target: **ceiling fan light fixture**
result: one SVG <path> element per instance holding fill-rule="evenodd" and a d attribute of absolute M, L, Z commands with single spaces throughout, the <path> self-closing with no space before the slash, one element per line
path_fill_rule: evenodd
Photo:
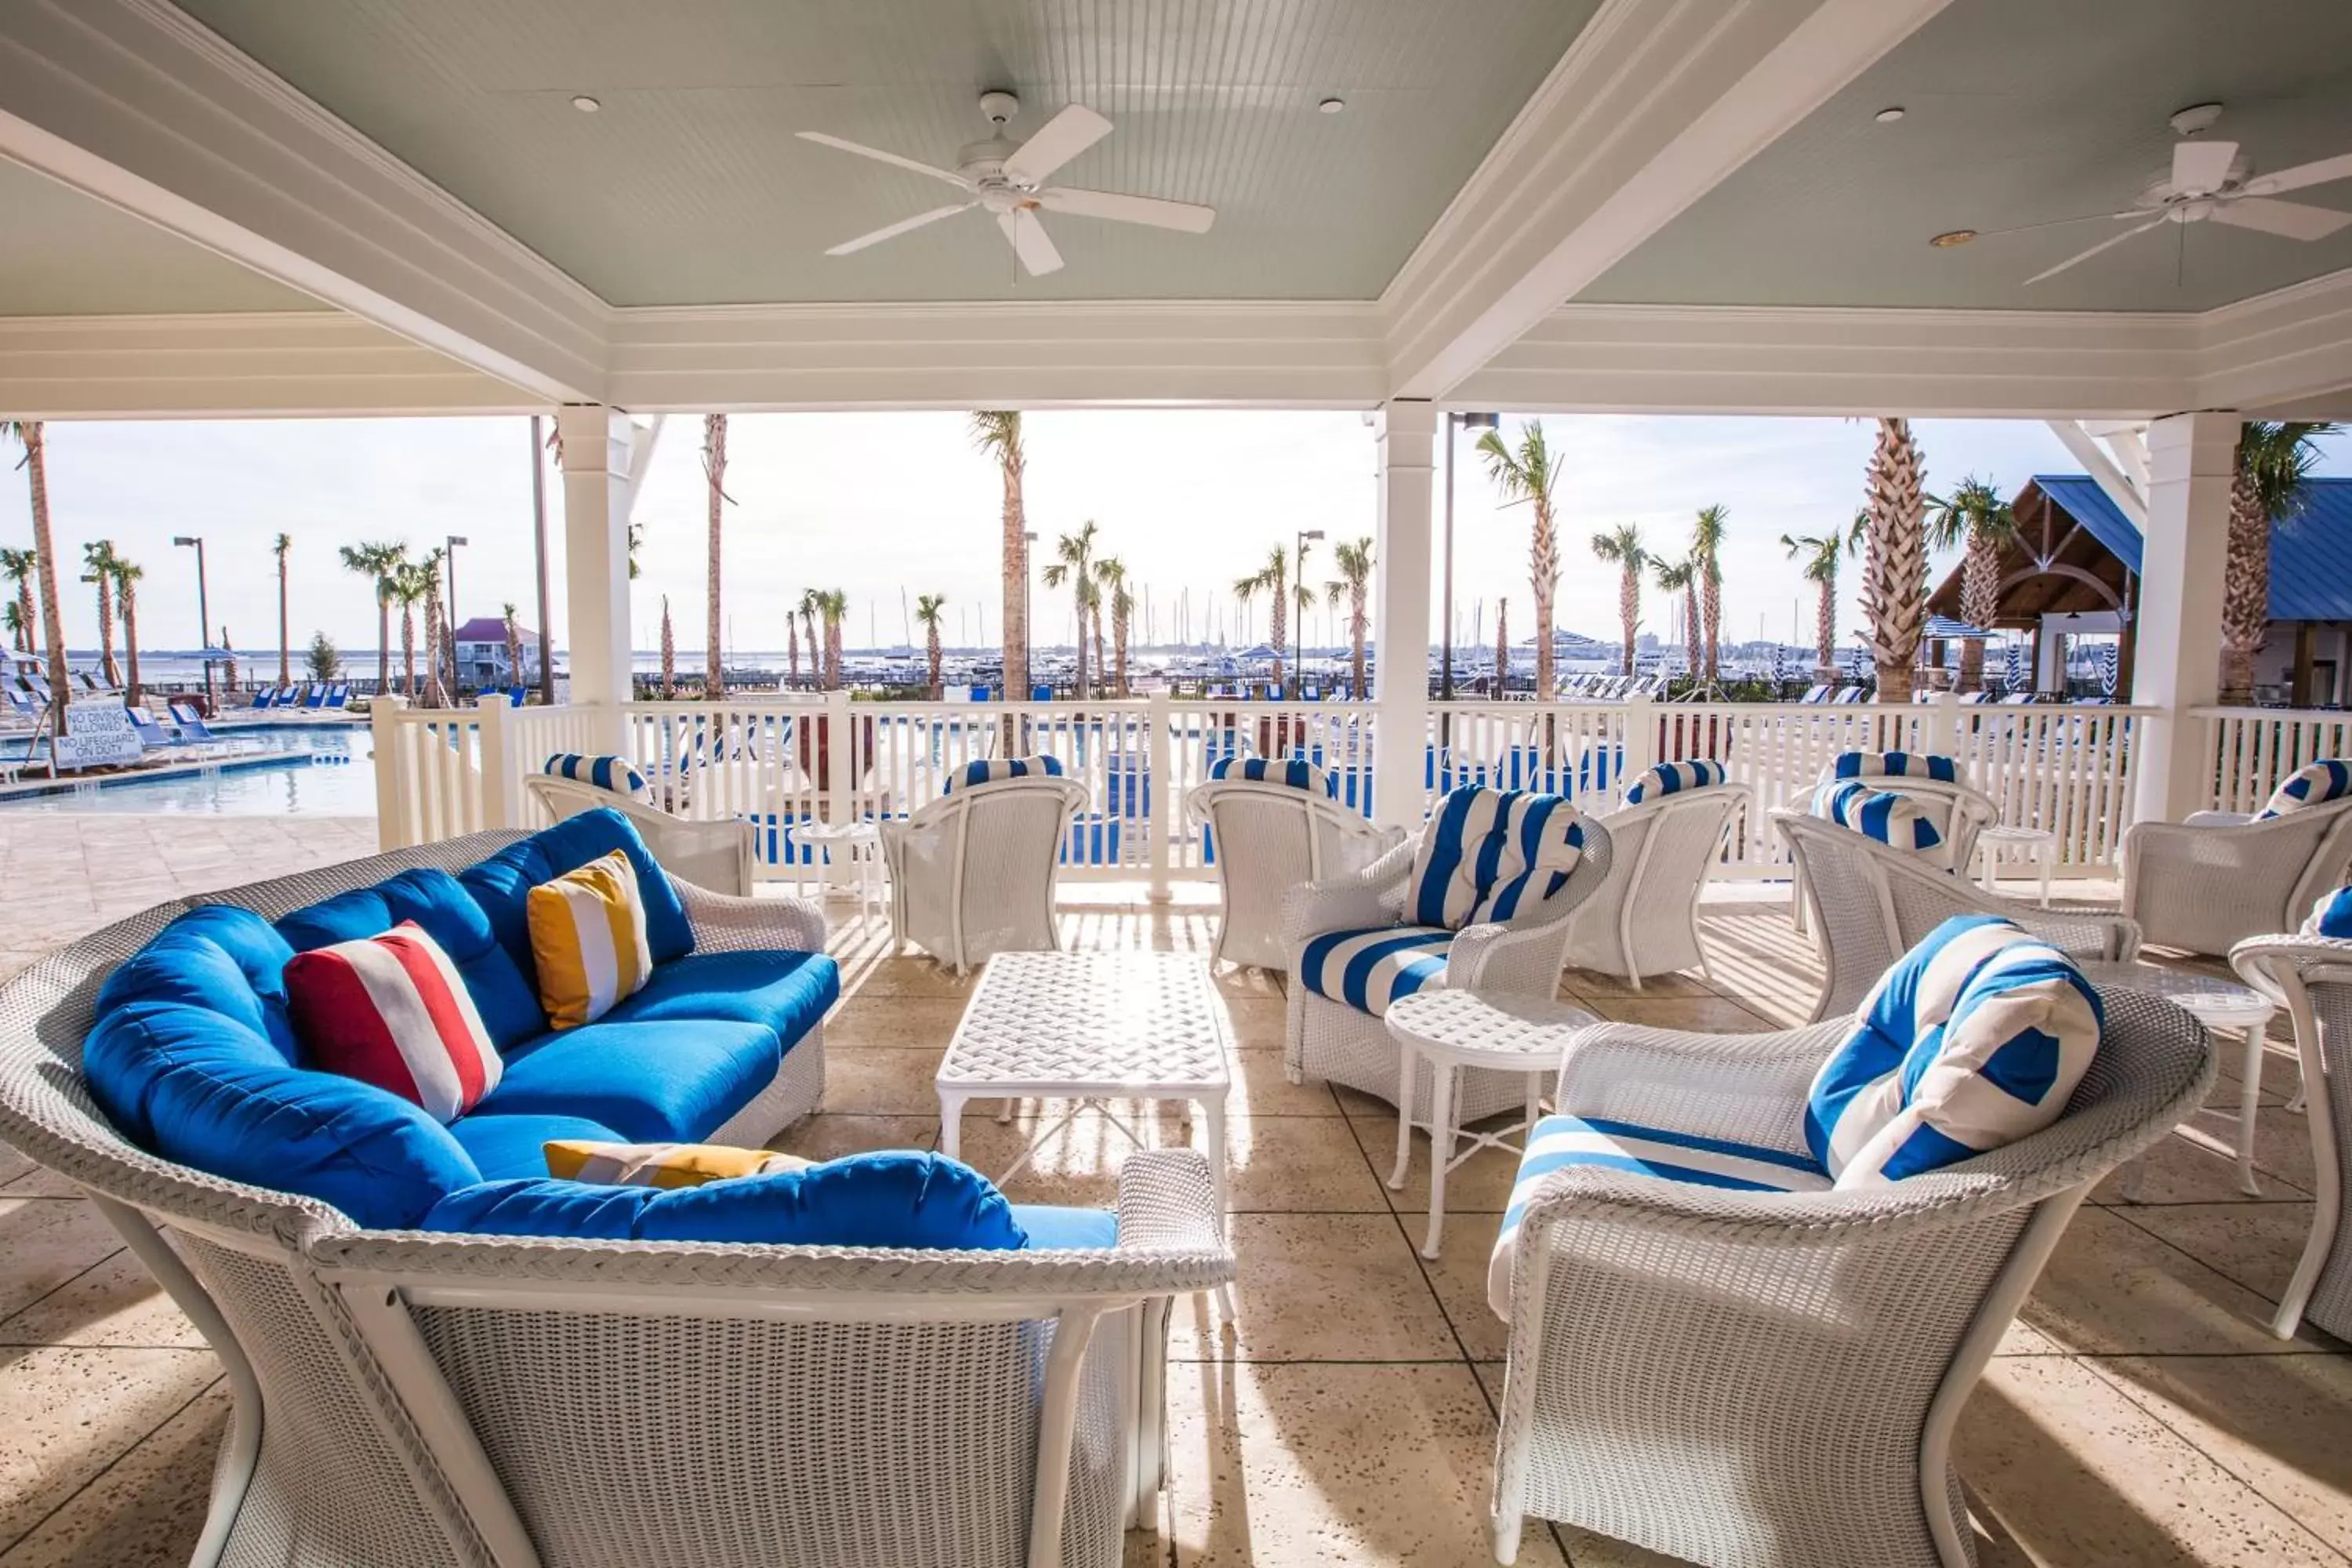
<path fill-rule="evenodd" d="M 2194 137 L 2211 128 L 2223 113 L 2223 105 L 2218 102 L 2204 102 L 2185 107 L 2169 116 L 2168 123 L 2177 133 L 2184 137 Z"/>
<path fill-rule="evenodd" d="M 1345 100 L 1336 95 L 1323 98 L 1317 105 L 1319 112 L 1326 115 L 1336 115 L 1344 111 L 1346 105 Z"/>
<path fill-rule="evenodd" d="M 1931 247 L 1938 248 L 1952 248 L 1968 244 L 1978 237 L 1978 231 L 1968 228 L 1960 228 L 1938 234 L 1929 240 Z"/>
<path fill-rule="evenodd" d="M 585 94 L 580 94 L 572 97 L 570 101 L 572 107 L 583 113 L 593 113 L 599 111 L 602 106 L 600 100 L 593 96 Z"/>
<path fill-rule="evenodd" d="M 1906 109 L 1900 106 L 1890 106 L 1876 112 L 1874 117 L 1875 121 L 1882 124 L 1889 124 L 1897 122 L 1904 119 L 1906 112 Z"/>

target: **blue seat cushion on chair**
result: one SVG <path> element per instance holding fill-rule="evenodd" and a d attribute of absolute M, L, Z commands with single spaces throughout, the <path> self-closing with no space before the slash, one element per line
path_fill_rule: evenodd
<path fill-rule="evenodd" d="M 1415 925 L 1458 930 L 1470 923 L 1507 919 L 1528 891 L 1540 900 L 1560 891 L 1580 857 L 1583 840 L 1575 808 L 1561 795 L 1469 785 L 1449 791 L 1439 803 L 1418 843 L 1405 896 L 1404 916 Z"/>
<path fill-rule="evenodd" d="M 1064 770 L 1059 759 L 1048 755 L 1034 755 L 1023 757 L 975 760 L 949 773 L 943 783 L 943 794 L 954 794 L 957 790 L 1014 778 L 1062 776 Z"/>
<path fill-rule="evenodd" d="M 600 807 L 575 815 L 508 847 L 460 873 L 457 879 L 481 908 L 496 936 L 536 993 L 537 978 L 526 914 L 530 889 L 617 848 L 627 853 L 637 876 L 650 954 L 656 965 L 682 957 L 692 950 L 692 933 L 681 899 L 627 818 L 611 807 Z"/>
<path fill-rule="evenodd" d="M 582 1117 L 598 1122 L 628 1142 L 696 1142 L 709 1137 L 770 1084 L 782 1057 L 777 1035 L 762 1024 L 710 1019 L 616 1023 L 609 1020 L 547 1036 L 506 1057 L 501 1082 L 477 1107 L 473 1116 L 528 1113 Z"/>
<path fill-rule="evenodd" d="M 207 906 L 178 917 L 143 948 L 115 969 L 101 984 L 93 1012 L 99 1017 L 130 1001 L 176 1002 L 214 1010 L 268 1040 L 283 1066 L 298 1061 L 299 1049 L 288 1012 L 282 970 L 293 952 L 265 919 L 251 911 L 228 906 Z"/>
<path fill-rule="evenodd" d="M 1454 932 L 1438 926 L 1389 926 L 1326 932 L 1307 942 L 1300 961 L 1297 980 L 1315 994 L 1380 1017 L 1393 1001 L 1423 989 L 1441 987 Z"/>
<path fill-rule="evenodd" d="M 547 1031 L 549 1022 L 537 996 L 534 983 L 500 943 L 483 908 L 452 874 L 436 868 L 406 869 L 377 884 L 352 889 L 280 918 L 276 930 L 295 952 L 307 952 L 339 942 L 374 938 L 406 921 L 415 921 L 451 957 L 497 1048 L 502 1053 Z"/>
<path fill-rule="evenodd" d="M 520 1113 L 509 1114 L 469 1114 L 448 1125 L 448 1130 L 474 1162 L 484 1182 L 520 1177 L 543 1177 L 549 1173 L 543 1146 L 551 1141 L 573 1140 L 604 1142 L 624 1142 L 613 1129 L 581 1116 Z"/>
<path fill-rule="evenodd" d="M 838 964 L 829 955 L 782 950 L 703 952 L 656 967 L 644 987 L 614 1006 L 602 1021 L 613 1023 L 712 1019 L 749 1022 L 770 1028 L 787 1050 L 820 1022 L 840 994 Z"/>
<path fill-rule="evenodd" d="M 1118 1245 L 1118 1215 L 1113 1210 L 1034 1205 L 1013 1205 L 1011 1210 L 1013 1219 L 1026 1234 L 1028 1249 L 1108 1249 Z"/>
<path fill-rule="evenodd" d="M 617 1187 L 547 1178 L 484 1184 L 451 1195 L 427 1217 L 425 1229 L 480 1234 L 818 1246 L 1012 1250 L 1029 1245 L 1029 1237 L 997 1188 L 978 1172 L 945 1156 L 924 1152 L 884 1152 L 855 1155 L 793 1171 L 718 1181 L 684 1188 Z"/>
<path fill-rule="evenodd" d="M 1539 1120 L 1530 1134 L 1489 1264 L 1489 1307 L 1507 1322 L 1510 1320 L 1511 1274 L 1517 1237 L 1526 1208 L 1547 1176 L 1568 1168 L 1601 1168 L 1740 1192 L 1814 1192 L 1831 1189 L 1831 1178 L 1809 1154 L 1614 1121 L 1553 1114 Z"/>
<path fill-rule="evenodd" d="M 1708 759 L 1689 759 L 1656 763 L 1634 778 L 1624 790 L 1622 803 L 1630 807 L 1650 799 L 1721 785 L 1728 777 L 1723 763 Z"/>

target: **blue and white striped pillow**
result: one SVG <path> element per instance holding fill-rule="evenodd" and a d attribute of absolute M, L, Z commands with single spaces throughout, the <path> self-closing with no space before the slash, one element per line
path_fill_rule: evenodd
<path fill-rule="evenodd" d="M 2324 893 L 2315 903 L 2301 928 L 2301 934 L 2340 939 L 2352 938 L 2352 885 Z"/>
<path fill-rule="evenodd" d="M 1850 1036 L 1822 1067 L 1810 1090 L 1804 1119 L 1806 1143 L 1840 1188 L 1877 1185 L 1962 1161 L 2042 1131 L 2060 1117 L 2097 1048 L 2105 1023 L 2096 991 L 2062 952 L 2008 920 L 1993 915 L 1966 915 L 1946 921 L 1885 973 L 1865 998 Z"/>
<path fill-rule="evenodd" d="M 1657 763 L 1635 778 L 1625 789 L 1622 799 L 1625 805 L 1638 805 L 1654 796 L 1664 796 L 1722 784 L 1728 777 L 1723 763 L 1706 759 L 1690 759 L 1682 761 Z"/>
<path fill-rule="evenodd" d="M 2352 795 L 2352 764 L 2341 760 L 2328 759 L 2308 763 L 2283 781 L 2257 814 L 2254 820 L 2270 820 L 2304 809 Z"/>
<path fill-rule="evenodd" d="M 1877 790 L 1860 779 L 1825 784 L 1815 793 L 1814 814 L 1890 847 L 1907 850 L 1941 863 L 1947 857 L 1945 836 L 1934 812 L 1916 800 L 1898 792 Z"/>
<path fill-rule="evenodd" d="M 961 789 L 1008 779 L 1044 776 L 1061 776 L 1064 771 L 1059 760 L 1047 754 L 1024 757 L 974 761 L 950 773 L 945 781 L 943 794 L 951 794 Z"/>
<path fill-rule="evenodd" d="M 1407 892 L 1404 917 L 1408 923 L 1458 931 L 1467 924 L 1508 920 L 1529 896 L 1550 898 L 1563 888 L 1580 858 L 1584 838 L 1575 808 L 1563 796 L 1471 786 L 1452 791 L 1444 797 L 1420 840 Z"/>
<path fill-rule="evenodd" d="M 1855 751 L 1840 753 L 1832 763 L 1832 776 L 1839 780 L 1880 777 L 1906 777 L 1956 784 L 1959 782 L 1958 761 L 1948 755 L 1892 752 L 1874 752 Z"/>
<path fill-rule="evenodd" d="M 635 797 L 644 795 L 648 783 L 628 757 L 610 754 L 588 755 L 574 753 L 561 753 L 549 756 L 541 771 L 546 774 L 587 783 L 601 789 Z"/>
<path fill-rule="evenodd" d="M 1337 778 L 1303 757 L 1295 754 L 1287 759 L 1270 759 L 1260 757 L 1223 757 L 1212 764 L 1210 775 L 1213 780 L 1239 779 L 1275 784 L 1311 793 L 1318 792 L 1336 800 L 1338 794 Z"/>

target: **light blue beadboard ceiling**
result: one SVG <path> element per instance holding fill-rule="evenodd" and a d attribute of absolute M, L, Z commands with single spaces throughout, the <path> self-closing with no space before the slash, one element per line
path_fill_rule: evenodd
<path fill-rule="evenodd" d="M 1591 0 L 179 0 L 185 10 L 615 305 L 1014 299 L 1370 299 L 1377 295 L 1598 7 Z M 1066 216 L 1046 220 L 1067 268 L 1045 279 L 1016 278 L 1009 248 L 984 215 L 970 212 L 842 259 L 824 247 L 954 199 L 938 182 L 797 140 L 794 132 L 816 129 L 942 166 L 990 131 L 976 101 L 991 87 L 1020 95 L 1015 142 L 1074 100 L 1108 115 L 1118 129 L 1057 174 L 1055 183 L 1215 205 L 1215 229 L 1197 237 Z M 1346 111 L 1319 114 L 1318 100 L 1336 94 Z M 593 115 L 572 106 L 578 93 L 601 100 Z"/>
<path fill-rule="evenodd" d="M 2171 158 L 2170 113 L 2198 101 L 2221 100 L 2226 111 L 2209 137 L 2240 142 L 2260 173 L 2352 152 L 2352 4 L 2345 0 L 1954 0 L 1947 10 L 1583 291 L 1580 300 L 1615 302 L 2198 311 L 2352 267 L 2352 227 L 2311 243 L 2204 222 L 2151 231 L 2030 289 L 2023 280 L 2130 226 L 2104 218 L 1933 250 L 1929 237 L 1959 227 L 1983 231 L 2125 208 Z M 2352 180 L 2293 192 L 2294 201 L 2352 212 Z M 1877 124 L 1874 113 L 1897 105 L 1907 111 L 1897 124 Z"/>

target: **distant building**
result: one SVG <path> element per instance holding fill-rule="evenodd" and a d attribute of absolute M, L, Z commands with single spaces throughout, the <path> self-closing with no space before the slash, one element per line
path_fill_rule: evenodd
<path fill-rule="evenodd" d="M 502 617 L 476 617 L 458 626 L 454 637 L 457 679 L 462 686 L 479 688 L 535 684 L 540 679 L 541 638 L 529 627 L 520 628 L 523 668 L 520 673 L 509 669 L 506 624 Z"/>

